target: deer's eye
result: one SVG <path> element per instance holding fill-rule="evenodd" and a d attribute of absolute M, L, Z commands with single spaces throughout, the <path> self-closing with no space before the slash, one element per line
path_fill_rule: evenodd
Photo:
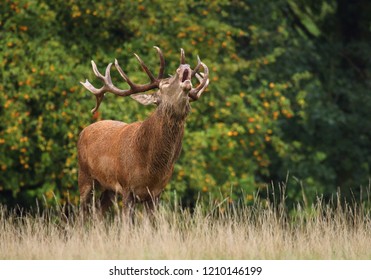
<path fill-rule="evenodd" d="M 169 82 L 167 81 L 161 81 L 160 83 L 160 87 L 168 87 L 169 86 Z"/>

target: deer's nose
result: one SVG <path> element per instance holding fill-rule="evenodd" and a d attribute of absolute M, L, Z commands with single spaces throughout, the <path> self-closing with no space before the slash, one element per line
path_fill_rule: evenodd
<path fill-rule="evenodd" d="M 181 87 L 183 91 L 190 91 L 192 88 L 192 84 L 190 80 L 188 79 L 189 80 L 185 80 L 181 85 Z"/>

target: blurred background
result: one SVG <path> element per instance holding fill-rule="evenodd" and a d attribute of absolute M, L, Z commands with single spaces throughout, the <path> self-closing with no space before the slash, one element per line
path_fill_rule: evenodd
<path fill-rule="evenodd" d="M 154 109 L 145 107 L 130 99 L 107 94 L 98 112 L 93 115 L 89 112 L 95 105 L 95 97 L 79 84 L 87 78 L 98 88 L 101 82 L 93 75 L 90 62 L 94 59 L 102 73 L 108 64 L 117 58 L 121 66 L 134 81 L 145 84 L 148 78 L 141 70 L 133 54 L 137 52 L 153 72 L 158 72 L 159 62 L 153 46 L 160 46 L 166 59 L 166 74 L 173 74 L 179 64 L 180 48 L 184 48 L 187 61 L 193 68 L 197 63 L 197 54 L 208 65 L 210 72 L 210 86 L 197 102 L 192 103 L 192 112 L 188 118 L 181 157 L 176 165 L 172 179 L 164 194 L 164 199 L 170 201 L 176 196 L 186 206 L 192 206 L 197 199 L 218 200 L 225 198 L 249 204 L 258 196 L 267 196 L 267 188 L 285 186 L 287 201 L 292 204 L 304 200 L 308 206 L 319 195 L 329 200 L 338 190 L 344 198 L 351 199 L 369 195 L 370 185 L 371 143 L 371 2 L 366 0 L 347 1 L 343 0 L 276 0 L 151 1 L 37 0 L 1 0 L 0 5 L 0 203 L 12 206 L 30 207 L 37 202 L 78 204 L 76 143 L 81 130 L 89 124 L 102 119 L 113 119 L 129 122 L 145 119 Z M 126 86 L 113 67 L 112 74 L 115 83 L 122 88 Z"/>

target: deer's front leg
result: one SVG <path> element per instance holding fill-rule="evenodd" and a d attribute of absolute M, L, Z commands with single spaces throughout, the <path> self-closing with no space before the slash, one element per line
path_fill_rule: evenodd
<path fill-rule="evenodd" d="M 100 207 L 101 215 L 103 218 L 108 209 L 112 206 L 115 201 L 115 192 L 114 192 L 110 190 L 106 190 L 101 194 L 100 201 Z"/>

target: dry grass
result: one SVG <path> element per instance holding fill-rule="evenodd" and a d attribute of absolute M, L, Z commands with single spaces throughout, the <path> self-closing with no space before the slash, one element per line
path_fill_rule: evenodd
<path fill-rule="evenodd" d="M 325 204 L 319 198 L 318 202 L 305 210 L 299 206 L 288 217 L 283 204 L 276 205 L 257 202 L 251 207 L 228 207 L 224 204 L 213 207 L 202 208 L 200 204 L 192 214 L 186 210 L 173 209 L 169 206 L 161 206 L 153 224 L 139 213 L 133 226 L 116 219 L 103 222 L 95 219 L 82 223 L 74 209 L 67 220 L 63 219 L 63 211 L 54 209 L 40 213 L 26 214 L 8 210 L 4 207 L 0 207 L 0 259 L 371 259 L 371 226 L 370 211 L 366 211 L 364 207 L 355 205 L 351 206 L 335 207 L 335 203 Z"/>

